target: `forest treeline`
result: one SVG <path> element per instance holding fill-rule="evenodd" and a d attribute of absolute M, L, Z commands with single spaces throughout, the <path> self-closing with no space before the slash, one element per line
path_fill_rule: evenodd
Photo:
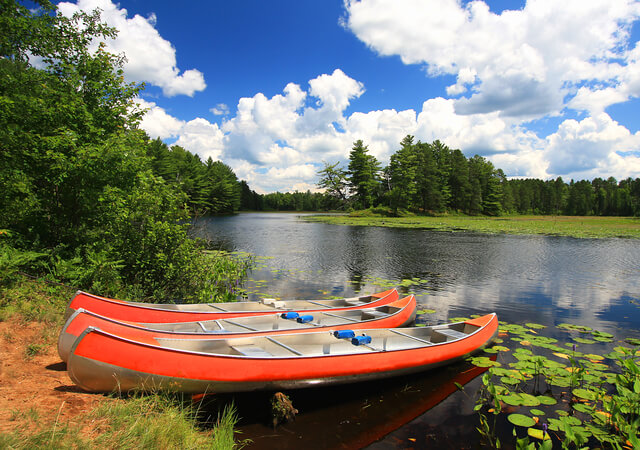
<path fill-rule="evenodd" d="M 389 164 L 384 169 L 362 141 L 356 141 L 351 150 L 347 168 L 342 168 L 337 164 L 325 163 L 325 167 L 319 172 L 320 177 L 319 186 L 345 207 L 359 210 L 383 205 L 395 212 L 402 210 L 426 213 L 459 212 L 472 215 L 483 214 L 493 216 L 509 213 L 530 214 L 635 216 L 640 215 L 640 179 L 628 178 L 618 182 L 615 178 L 574 181 L 567 183 L 560 178 L 545 181 L 537 179 L 508 179 L 502 170 L 494 167 L 490 161 L 478 155 L 468 158 L 458 149 L 453 150 L 437 140 L 432 143 L 413 142 L 415 137 L 408 135 L 401 142 L 398 149 L 390 158 Z"/>
<path fill-rule="evenodd" d="M 192 215 L 225 214 L 241 211 L 318 211 L 363 209 L 382 206 L 396 211 L 403 210 L 426 213 L 458 212 L 473 215 L 529 214 L 633 216 L 640 215 L 640 179 L 626 179 L 619 182 L 614 178 L 564 182 L 560 177 L 554 180 L 526 179 L 507 179 L 503 171 L 484 158 L 477 155 L 468 159 L 460 150 L 449 148 L 438 140 L 431 143 L 413 142 L 413 136 L 406 136 L 385 168 L 369 153 L 368 147 L 361 141 L 356 141 L 350 153 L 348 167 L 344 169 L 337 164 L 326 164 L 319 172 L 320 180 L 317 185 L 323 192 L 295 192 L 258 194 L 243 180 L 238 180 L 232 169 L 221 161 L 203 160 L 176 144 L 170 147 L 158 139 L 149 144 L 147 154 L 152 157 L 153 171 L 186 194 Z"/>

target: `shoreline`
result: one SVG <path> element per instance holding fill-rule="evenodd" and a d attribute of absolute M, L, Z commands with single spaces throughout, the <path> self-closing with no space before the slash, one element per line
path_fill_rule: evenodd
<path fill-rule="evenodd" d="M 516 215 L 491 217 L 485 216 L 464 216 L 460 215 L 440 216 L 421 216 L 387 217 L 376 215 L 341 215 L 337 216 L 325 215 L 312 215 L 301 217 L 305 221 L 338 225 L 359 226 L 369 226 L 395 228 L 409 228 L 451 232 L 476 232 L 490 234 L 536 235 L 573 237 L 578 238 L 613 238 L 640 239 L 640 218 L 632 217 L 584 216 L 558 216 Z"/>

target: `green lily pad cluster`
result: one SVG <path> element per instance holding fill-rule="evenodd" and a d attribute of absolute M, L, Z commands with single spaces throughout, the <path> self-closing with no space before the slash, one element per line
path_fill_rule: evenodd
<path fill-rule="evenodd" d="M 521 325 L 500 322 L 501 337 L 508 336 L 510 344 L 496 345 L 484 351 L 497 355 L 497 361 L 483 355 L 470 358 L 472 365 L 488 368 L 476 405 L 480 420 L 478 430 L 487 445 L 500 446 L 500 440 L 495 434 L 495 416 L 508 413 L 507 420 L 516 427 L 513 431 L 517 448 L 552 448 L 552 441 L 560 442 L 563 448 L 581 448 L 592 445 L 617 448 L 640 448 L 640 349 L 616 345 L 610 353 L 602 355 L 595 352 L 578 352 L 576 344 L 591 345 L 613 342 L 615 336 L 581 325 L 561 324 L 556 327 L 563 331 L 580 333 L 580 337 L 568 336 L 573 340 L 563 343 L 554 338 L 540 335 L 537 330 L 544 330 L 544 326 L 531 323 Z M 493 427 L 486 414 L 494 414 Z M 626 339 L 626 343 L 637 344 L 640 340 Z"/>
<path fill-rule="evenodd" d="M 567 331 L 577 331 L 583 334 L 590 334 L 592 340 L 599 342 L 604 342 L 606 343 L 613 342 L 614 337 L 612 334 L 596 330 L 594 330 L 590 327 L 582 325 L 578 325 L 565 323 L 562 323 L 556 326 L 559 329 Z M 581 342 L 577 339 L 585 339 L 583 338 L 574 338 L 575 342 Z M 590 342 L 583 342 L 586 343 L 592 343 Z"/>

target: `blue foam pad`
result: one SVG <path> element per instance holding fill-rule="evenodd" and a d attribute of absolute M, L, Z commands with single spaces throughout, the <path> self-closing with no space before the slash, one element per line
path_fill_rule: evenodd
<path fill-rule="evenodd" d="M 295 319 L 299 317 L 299 313 L 297 312 L 287 312 L 281 314 L 281 317 L 285 319 Z"/>
<path fill-rule="evenodd" d="M 340 339 L 349 338 L 349 339 L 355 337 L 355 334 L 353 330 L 338 330 L 333 332 L 333 334 L 335 337 Z"/>
<path fill-rule="evenodd" d="M 356 336 L 352 338 L 351 343 L 354 345 L 360 345 L 367 344 L 371 343 L 372 339 L 371 336 L 363 335 L 361 336 Z"/>
<path fill-rule="evenodd" d="M 311 315 L 304 315 L 297 318 L 297 322 L 301 323 L 305 323 L 309 322 L 313 320 L 313 316 Z"/>

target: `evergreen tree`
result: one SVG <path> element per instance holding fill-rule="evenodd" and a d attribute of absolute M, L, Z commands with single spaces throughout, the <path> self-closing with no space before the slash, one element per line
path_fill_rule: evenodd
<path fill-rule="evenodd" d="M 451 152 L 450 166 L 448 183 L 451 195 L 448 206 L 454 210 L 463 211 L 470 210 L 469 206 L 471 201 L 472 193 L 472 187 L 469 181 L 469 172 L 468 161 L 462 152 L 456 149 Z M 475 202 L 477 206 L 476 210 L 480 208 L 481 196 L 479 181 L 475 188 Z"/>
<path fill-rule="evenodd" d="M 442 193 L 443 188 L 440 184 L 441 179 L 437 165 L 437 161 L 433 146 L 419 142 L 416 145 L 417 168 L 416 179 L 416 206 L 425 211 L 433 211 L 438 212 L 444 210 L 444 201 Z"/>
<path fill-rule="evenodd" d="M 354 144 L 350 153 L 350 159 L 347 172 L 349 184 L 353 191 L 357 207 L 365 209 L 375 205 L 380 189 L 380 166 L 376 158 L 368 153 L 368 147 L 364 145 L 363 140 L 357 140 Z"/>
<path fill-rule="evenodd" d="M 391 156 L 389 166 L 386 171 L 386 175 L 390 188 L 388 194 L 391 207 L 396 214 L 399 208 L 407 209 L 414 206 L 414 201 L 417 191 L 416 177 L 418 168 L 416 151 L 413 142 L 413 136 L 408 135 L 400 142 L 401 148 Z"/>
<path fill-rule="evenodd" d="M 227 214 L 235 212 L 240 208 L 241 200 L 241 188 L 236 176 L 232 169 L 227 165 L 219 161 L 213 161 L 210 156 L 206 162 L 206 200 L 209 212 L 220 214 Z"/>

